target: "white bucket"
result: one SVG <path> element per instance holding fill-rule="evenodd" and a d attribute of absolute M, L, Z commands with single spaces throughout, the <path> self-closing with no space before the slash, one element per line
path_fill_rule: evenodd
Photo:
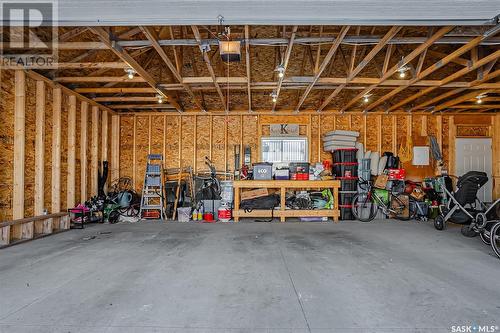
<path fill-rule="evenodd" d="M 225 181 L 221 181 L 220 183 L 221 189 L 221 200 L 224 202 L 231 203 L 233 202 L 234 194 L 233 185 L 233 181 L 229 180 Z"/>
<path fill-rule="evenodd" d="M 177 207 L 178 222 L 189 222 L 191 217 L 191 207 L 179 207 L 178 209 Z"/>

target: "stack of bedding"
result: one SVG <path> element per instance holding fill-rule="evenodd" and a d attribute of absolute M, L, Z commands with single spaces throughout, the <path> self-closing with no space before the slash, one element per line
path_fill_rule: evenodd
<path fill-rule="evenodd" d="M 355 131 L 341 130 L 336 130 L 327 133 L 322 137 L 323 143 L 323 147 L 324 151 L 332 152 L 332 151 L 337 149 L 354 148 L 360 149 L 362 151 L 362 145 L 356 142 L 359 136 L 359 132 Z"/>

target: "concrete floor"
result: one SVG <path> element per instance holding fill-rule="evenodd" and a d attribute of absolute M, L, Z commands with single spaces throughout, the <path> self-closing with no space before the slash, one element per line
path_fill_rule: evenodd
<path fill-rule="evenodd" d="M 385 221 L 376 221 L 372 223 L 348 222 L 337 224 L 314 223 L 164 224 L 149 222 L 137 224 L 95 225 L 83 230 L 74 230 L 0 250 L 0 332 L 177 332 L 181 333 L 228 332 L 450 332 L 453 325 L 486 325 L 500 326 L 500 262 L 480 240 L 464 238 L 456 227 L 439 233 L 428 223 Z"/>

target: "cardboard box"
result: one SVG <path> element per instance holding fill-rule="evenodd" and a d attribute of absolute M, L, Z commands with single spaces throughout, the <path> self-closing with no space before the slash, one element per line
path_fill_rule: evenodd
<path fill-rule="evenodd" d="M 379 175 L 376 180 L 374 186 L 374 187 L 378 188 L 385 189 L 388 181 L 388 176 L 386 175 Z"/>
<path fill-rule="evenodd" d="M 241 200 L 253 199 L 256 198 L 266 196 L 269 194 L 267 188 L 263 188 L 259 189 L 255 189 L 242 191 L 240 195 Z"/>

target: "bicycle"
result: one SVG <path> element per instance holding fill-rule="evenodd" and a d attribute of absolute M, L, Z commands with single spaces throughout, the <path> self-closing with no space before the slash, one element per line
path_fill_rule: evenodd
<path fill-rule="evenodd" d="M 410 220 L 415 214 L 412 208 L 412 204 L 413 198 L 405 193 L 395 193 L 391 190 L 389 190 L 373 188 L 370 182 L 362 180 L 359 184 L 364 193 L 357 193 L 352 200 L 352 213 L 357 219 L 363 222 L 371 222 L 375 217 L 378 210 L 381 210 L 384 215 L 388 215 L 400 220 Z"/>

